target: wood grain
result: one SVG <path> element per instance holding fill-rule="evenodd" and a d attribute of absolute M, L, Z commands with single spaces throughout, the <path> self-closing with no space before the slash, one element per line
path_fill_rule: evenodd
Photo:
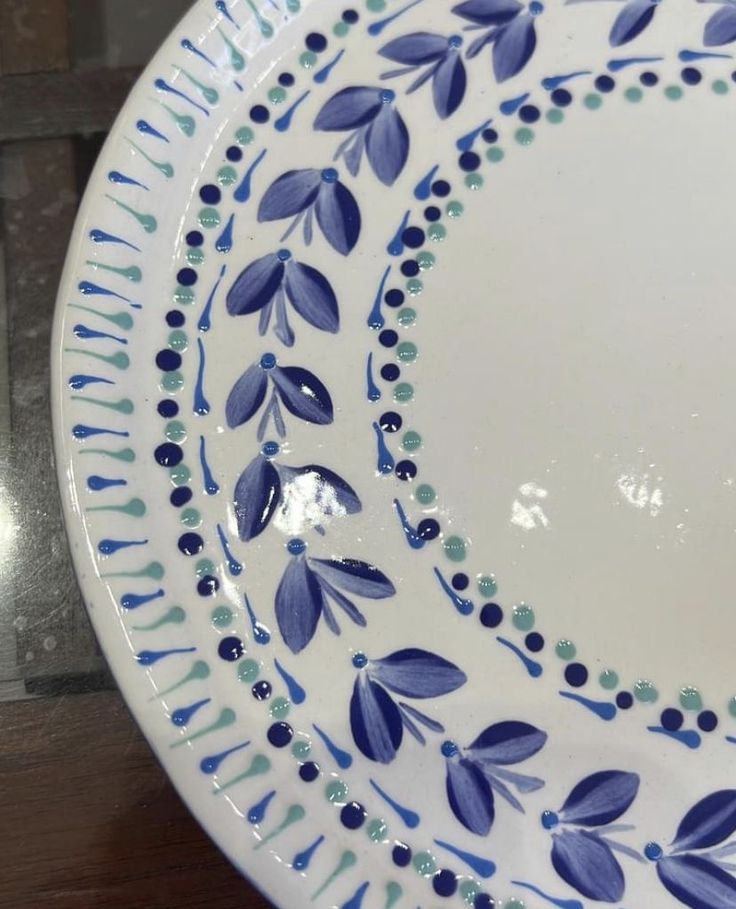
<path fill-rule="evenodd" d="M 0 65 L 3 73 L 53 72 L 68 69 L 68 33 L 66 0 L 0 0 Z"/>

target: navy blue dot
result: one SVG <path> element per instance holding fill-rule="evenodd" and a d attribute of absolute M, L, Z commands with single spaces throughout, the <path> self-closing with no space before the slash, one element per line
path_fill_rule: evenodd
<path fill-rule="evenodd" d="M 181 535 L 178 541 L 178 547 L 181 552 L 186 555 L 191 556 L 198 554 L 204 547 L 204 541 L 200 535 L 192 532 L 188 532 Z"/>
<path fill-rule="evenodd" d="M 615 88 L 615 80 L 609 75 L 604 74 L 597 77 L 595 81 L 595 86 L 597 90 L 603 93 L 609 93 Z"/>
<path fill-rule="evenodd" d="M 348 24 L 354 24 L 358 22 L 359 18 L 358 12 L 352 9 L 348 9 L 342 12 L 342 20 Z"/>
<path fill-rule="evenodd" d="M 158 464 L 165 467 L 173 467 L 181 463 L 183 456 L 183 452 L 180 446 L 168 442 L 160 445 L 155 449 L 154 456 Z"/>
<path fill-rule="evenodd" d="M 219 582 L 216 577 L 209 575 L 204 575 L 199 581 L 197 585 L 197 591 L 200 596 L 206 597 L 215 595 L 219 589 Z"/>
<path fill-rule="evenodd" d="M 406 867 L 410 863 L 412 856 L 412 851 L 410 847 L 403 843 L 397 842 L 393 848 L 392 853 L 392 859 L 395 865 L 399 867 Z"/>
<path fill-rule="evenodd" d="M 703 710 L 698 716 L 697 722 L 700 729 L 705 732 L 711 732 L 717 727 L 718 723 L 717 715 L 712 710 Z"/>
<path fill-rule="evenodd" d="M 440 534 L 440 524 L 434 519 L 428 518 L 421 520 L 417 528 L 417 533 L 422 540 L 433 540 Z"/>
<path fill-rule="evenodd" d="M 497 142 L 498 138 L 498 134 L 496 130 L 492 128 L 487 128 L 483 130 L 481 135 L 483 140 L 488 144 L 493 144 Z"/>
<path fill-rule="evenodd" d="M 459 572 L 454 574 L 451 581 L 452 586 L 455 590 L 462 591 L 466 590 L 469 585 L 469 578 L 465 573 Z"/>
<path fill-rule="evenodd" d="M 272 692 L 272 685 L 266 680 L 261 680 L 254 684 L 251 689 L 252 696 L 259 701 L 264 701 L 270 699 Z"/>
<path fill-rule="evenodd" d="M 435 222 L 441 219 L 441 212 L 439 208 L 435 206 L 428 206 L 424 211 L 424 215 L 426 220 L 430 222 Z"/>
<path fill-rule="evenodd" d="M 163 399 L 158 403 L 157 408 L 159 414 L 163 417 L 169 419 L 177 415 L 179 411 L 179 405 L 174 401 L 170 399 Z"/>
<path fill-rule="evenodd" d="M 268 740 L 274 747 L 281 748 L 286 747 L 291 741 L 293 737 L 293 730 L 286 722 L 278 722 L 271 725 L 267 734 Z"/>
<path fill-rule="evenodd" d="M 434 890 L 439 896 L 448 897 L 453 896 L 457 889 L 457 880 L 454 872 L 448 869 L 439 870 L 433 877 L 432 884 Z"/>
<path fill-rule="evenodd" d="M 320 773 L 319 765 L 314 762 L 304 762 L 299 769 L 299 777 L 305 782 L 313 782 L 319 777 Z"/>
<path fill-rule="evenodd" d="M 401 273 L 406 277 L 412 277 L 416 276 L 419 272 L 419 266 L 416 261 L 412 260 L 405 260 L 401 265 Z"/>
<path fill-rule="evenodd" d="M 185 323 L 185 316 L 180 310 L 170 310 L 166 316 L 166 321 L 169 326 L 173 328 L 180 327 Z"/>
<path fill-rule="evenodd" d="M 402 460 L 395 465 L 395 472 L 396 476 L 403 481 L 408 481 L 413 479 L 417 476 L 418 469 L 415 463 L 409 460 Z"/>
<path fill-rule="evenodd" d="M 203 234 L 199 231 L 189 231 L 186 236 L 186 241 L 189 246 L 193 247 L 197 247 L 202 246 L 204 242 L 204 238 Z"/>
<path fill-rule="evenodd" d="M 221 196 L 221 191 L 215 184 L 208 184 L 201 187 L 199 193 L 201 199 L 205 204 L 212 205 L 219 203 Z"/>
<path fill-rule="evenodd" d="M 241 639 L 235 636 L 227 636 L 221 640 L 218 646 L 218 653 L 221 658 L 226 661 L 232 662 L 236 661 L 242 657 L 245 651 L 244 645 Z"/>
<path fill-rule="evenodd" d="M 450 184 L 444 180 L 437 180 L 432 185 L 431 189 L 433 194 L 439 197 L 446 197 L 450 192 Z"/>
<path fill-rule="evenodd" d="M 180 354 L 173 350 L 165 349 L 158 352 L 155 359 L 156 364 L 159 369 L 165 372 L 170 372 L 178 369 L 181 365 L 182 359 Z"/>
<path fill-rule="evenodd" d="M 519 111 L 519 116 L 522 122 L 530 124 L 538 121 L 541 115 L 539 108 L 534 105 L 530 105 L 524 104 Z"/>
<path fill-rule="evenodd" d="M 480 165 L 480 156 L 476 153 L 471 151 L 467 151 L 460 155 L 458 160 L 458 164 L 463 171 L 470 172 L 475 171 Z"/>
<path fill-rule="evenodd" d="M 572 95 L 567 89 L 559 88 L 552 91 L 551 96 L 552 102 L 558 107 L 566 107 L 570 105 L 572 101 Z"/>
<path fill-rule="evenodd" d="M 663 710 L 660 717 L 660 721 L 663 728 L 669 731 L 676 731 L 680 729 L 684 720 L 683 715 L 679 710 L 672 708 L 668 708 Z"/>
<path fill-rule="evenodd" d="M 425 236 L 424 232 L 420 227 L 411 226 L 402 232 L 402 242 L 408 247 L 414 249 L 420 248 L 423 244 L 425 240 Z"/>
<path fill-rule="evenodd" d="M 566 681 L 573 687 L 581 687 L 586 684 L 588 677 L 588 670 L 583 664 L 575 662 L 567 665 L 564 673 Z"/>
<path fill-rule="evenodd" d="M 238 162 L 242 160 L 243 154 L 242 150 L 237 146 L 229 146 L 226 151 L 226 157 L 228 161 L 233 162 Z"/>
<path fill-rule="evenodd" d="M 702 74 L 696 67 L 685 67 L 681 72 L 681 77 L 684 82 L 689 85 L 696 85 L 700 83 L 702 79 Z"/>
<path fill-rule="evenodd" d="M 392 329 L 386 329 L 381 331 L 378 338 L 381 345 L 388 348 L 394 347 L 398 341 L 398 335 L 396 331 Z"/>
<path fill-rule="evenodd" d="M 622 691 L 616 695 L 616 703 L 619 708 L 623 710 L 627 710 L 631 708 L 633 704 L 633 696 L 630 692 Z"/>
<path fill-rule="evenodd" d="M 340 818 L 343 825 L 348 829 L 354 830 L 360 828 L 364 822 L 366 817 L 366 810 L 362 805 L 356 802 L 352 802 L 345 805 L 341 811 Z"/>
<path fill-rule="evenodd" d="M 396 308 L 402 305 L 405 299 L 404 293 L 398 289 L 390 289 L 384 296 L 384 300 L 388 306 Z"/>
<path fill-rule="evenodd" d="M 537 632 L 530 632 L 525 639 L 525 644 L 528 650 L 534 653 L 540 652 L 544 647 L 544 637 Z"/>
<path fill-rule="evenodd" d="M 184 286 L 193 286 L 197 281 L 197 274 L 195 270 L 191 268 L 182 268 L 177 274 L 178 283 Z"/>
<path fill-rule="evenodd" d="M 473 904 L 473 909 L 494 909 L 495 905 L 495 901 L 487 894 L 481 893 L 475 897 Z"/>
<path fill-rule="evenodd" d="M 291 73 L 287 72 L 284 72 L 279 75 L 278 80 L 279 84 L 284 87 L 290 87 L 294 85 L 295 81 L 295 77 Z"/>
<path fill-rule="evenodd" d="M 647 71 L 642 73 L 640 77 L 640 82 L 644 85 L 648 87 L 654 86 L 659 82 L 659 78 L 655 72 Z"/>
<path fill-rule="evenodd" d="M 316 53 L 319 53 L 325 50 L 327 46 L 327 40 L 325 36 L 320 33 L 314 32 L 308 34 L 305 40 L 306 45 L 308 49 Z"/>
<path fill-rule="evenodd" d="M 398 366 L 394 364 L 385 364 L 380 371 L 380 375 L 385 381 L 392 382 L 396 381 L 400 375 L 400 370 Z"/>
<path fill-rule="evenodd" d="M 503 622 L 503 610 L 497 603 L 486 603 L 482 608 L 480 612 L 480 621 L 483 626 L 489 628 L 496 628 Z"/>
<path fill-rule="evenodd" d="M 379 425 L 384 432 L 392 433 L 398 431 L 401 427 L 403 422 L 401 417 L 398 413 L 391 411 L 387 411 L 379 418 Z"/>
<path fill-rule="evenodd" d="M 193 494 L 191 489 L 186 486 L 180 486 L 173 490 L 170 495 L 170 501 L 173 506 L 178 508 L 188 503 L 192 498 Z"/>
<path fill-rule="evenodd" d="M 266 123 L 269 119 L 270 115 L 268 109 L 263 105 L 254 105 L 250 110 L 250 117 L 253 122 L 261 124 Z"/>
<path fill-rule="evenodd" d="M 732 81 L 736 82 L 736 71 L 733 71 L 731 75 Z"/>

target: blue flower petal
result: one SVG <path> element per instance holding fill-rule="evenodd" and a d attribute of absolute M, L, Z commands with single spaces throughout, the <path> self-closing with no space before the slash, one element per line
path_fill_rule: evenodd
<path fill-rule="evenodd" d="M 395 589 L 392 583 L 378 568 L 363 561 L 345 558 L 346 559 L 310 559 L 309 561 L 315 572 L 334 586 L 360 596 L 372 599 L 380 599 L 390 597 L 395 594 Z"/>
<path fill-rule="evenodd" d="M 473 833 L 482 836 L 488 835 L 495 817 L 494 799 L 490 785 L 480 769 L 470 759 L 447 760 L 446 789 L 449 803 L 453 813 L 463 826 Z"/>
<path fill-rule="evenodd" d="M 454 113 L 461 104 L 464 98 L 467 82 L 466 70 L 461 57 L 459 53 L 453 52 L 438 66 L 433 79 L 433 96 L 435 108 L 440 118 L 445 119 Z"/>
<path fill-rule="evenodd" d="M 239 537 L 244 541 L 248 541 L 256 537 L 265 530 L 279 504 L 281 496 L 281 482 L 277 471 L 273 465 L 263 457 L 259 455 L 244 469 L 237 482 L 234 495 L 234 507 Z"/>
<path fill-rule="evenodd" d="M 283 174 L 274 181 L 266 191 L 260 202 L 258 210 L 258 222 L 278 220 L 296 215 L 310 206 L 316 198 L 321 186 L 321 172 L 316 169 L 291 170 Z"/>
<path fill-rule="evenodd" d="M 382 104 L 380 94 L 382 89 L 366 87 L 349 87 L 340 91 L 327 101 L 320 111 L 314 123 L 314 129 L 329 131 L 342 131 L 355 129 L 373 120 L 381 110 Z"/>
<path fill-rule="evenodd" d="M 678 828 L 673 846 L 679 851 L 708 848 L 721 843 L 736 831 L 736 790 L 722 790 L 710 794 L 692 807 L 683 818 Z"/>
<path fill-rule="evenodd" d="M 657 872 L 661 881 L 669 892 L 679 901 L 692 909 L 736 909 L 736 881 L 732 875 L 704 857 L 693 855 L 664 857 L 657 864 Z"/>
<path fill-rule="evenodd" d="M 423 32 L 417 32 L 397 38 L 384 45 L 379 52 L 383 57 L 402 64 L 418 66 L 439 60 L 448 50 L 447 39 L 440 35 Z"/>
<path fill-rule="evenodd" d="M 298 418 L 314 424 L 324 425 L 332 423 L 334 414 L 332 399 L 326 387 L 313 373 L 300 367 L 276 367 L 270 372 L 280 398 L 288 411 Z"/>
<path fill-rule="evenodd" d="M 388 186 L 394 183 L 405 166 L 408 155 L 410 141 L 408 131 L 404 122 L 400 115 L 391 104 L 384 104 L 380 112 L 367 132 L 366 143 L 366 153 L 371 166 L 379 180 Z"/>
<path fill-rule="evenodd" d="M 386 764 L 390 763 L 395 757 L 403 739 L 403 725 L 399 709 L 384 689 L 372 680 L 364 673 L 360 673 L 355 683 L 350 704 L 350 719 L 352 734 L 357 747 L 368 759 Z"/>
<path fill-rule="evenodd" d="M 323 184 L 316 201 L 315 208 L 317 223 L 330 244 L 341 254 L 346 255 L 352 251 L 359 237 L 361 226 L 361 217 L 358 205 L 353 195 L 343 184 L 339 182 Z"/>
<path fill-rule="evenodd" d="M 468 0 L 452 8 L 453 13 L 478 25 L 500 25 L 508 22 L 522 11 L 524 5 L 516 0 Z"/>
<path fill-rule="evenodd" d="M 465 684 L 467 677 L 456 665 L 433 653 L 417 648 L 408 648 L 394 652 L 381 659 L 371 661 L 370 668 L 371 676 L 382 683 L 385 687 L 399 695 L 416 698 L 427 698 L 440 696 L 453 691 Z"/>
<path fill-rule="evenodd" d="M 263 308 L 273 298 L 281 284 L 284 273 L 284 264 L 273 254 L 269 254 L 254 261 L 242 271 L 227 294 L 226 303 L 228 313 L 233 316 L 249 314 Z"/>
<path fill-rule="evenodd" d="M 303 558 L 294 558 L 287 566 L 276 593 L 275 605 L 277 622 L 284 641 L 293 653 L 298 653 L 306 647 L 314 636 L 324 605 L 323 595 L 319 584 Z"/>
<path fill-rule="evenodd" d="M 493 63 L 495 78 L 500 83 L 514 76 L 524 68 L 536 49 L 536 34 L 533 16 L 524 14 L 499 30 L 493 44 Z"/>
<path fill-rule="evenodd" d="M 612 46 L 617 47 L 629 42 L 638 36 L 650 23 L 654 16 L 659 0 L 630 0 L 616 18 L 610 33 L 609 39 Z"/>
<path fill-rule="evenodd" d="M 496 764 L 500 766 L 514 764 L 526 760 L 541 750 L 547 739 L 546 733 L 529 724 L 516 721 L 505 721 L 488 726 L 466 750 L 474 760 Z"/>
<path fill-rule="evenodd" d="M 229 427 L 234 428 L 248 422 L 264 402 L 268 381 L 266 375 L 259 365 L 255 364 L 249 367 L 240 377 L 234 385 L 229 394 L 226 403 L 226 420 Z"/>
<path fill-rule="evenodd" d="M 574 787 L 560 811 L 560 817 L 565 822 L 591 827 L 604 826 L 619 818 L 630 806 L 636 797 L 639 786 L 639 778 L 638 774 L 614 770 L 599 772 L 585 778 Z"/>
<path fill-rule="evenodd" d="M 286 270 L 285 283 L 286 292 L 296 311 L 310 324 L 320 330 L 335 333 L 339 327 L 339 319 L 337 299 L 330 284 L 320 271 L 310 266 L 291 260 Z"/>
<path fill-rule="evenodd" d="M 623 898 L 625 890 L 625 881 L 622 869 L 609 846 L 592 833 L 585 831 L 565 831 L 554 836 L 551 857 L 554 868 L 562 879 L 584 896 L 590 899 L 609 903 L 617 902 Z"/>
<path fill-rule="evenodd" d="M 736 38 L 736 6 L 731 5 L 727 5 L 722 7 L 713 14 L 706 24 L 704 35 L 704 44 L 707 46 L 721 46 L 733 42 Z"/>
<path fill-rule="evenodd" d="M 312 516 L 315 509 L 322 515 L 344 516 L 359 512 L 362 506 L 358 495 L 344 479 L 334 472 L 320 465 L 306 465 L 302 467 L 279 467 L 283 483 L 283 495 L 285 507 L 294 510 L 297 515 Z"/>

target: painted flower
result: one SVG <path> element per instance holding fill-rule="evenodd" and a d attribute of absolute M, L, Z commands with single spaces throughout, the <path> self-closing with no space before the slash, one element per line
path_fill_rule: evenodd
<path fill-rule="evenodd" d="M 513 786 L 520 794 L 535 791 L 544 785 L 543 780 L 507 770 L 507 766 L 527 760 L 542 749 L 547 739 L 546 733 L 529 724 L 516 721 L 505 721 L 488 726 L 467 748 L 461 749 L 453 742 L 445 742 L 441 748 L 446 758 L 446 792 L 451 809 L 460 823 L 473 833 L 484 836 L 490 831 L 495 819 L 495 795 L 501 796 L 517 810 L 523 812 L 523 805 L 511 790 Z"/>
<path fill-rule="evenodd" d="M 622 901 L 625 891 L 624 873 L 613 852 L 618 851 L 638 861 L 642 860 L 641 855 L 633 849 L 610 838 L 607 834 L 634 829 L 629 825 L 617 825 L 613 823 L 626 812 L 636 797 L 639 787 L 639 778 L 637 774 L 614 770 L 599 772 L 585 778 L 573 788 L 559 812 L 544 812 L 541 823 L 552 832 L 553 840 L 551 859 L 557 874 L 582 895 L 593 900 L 612 903 Z"/>
<path fill-rule="evenodd" d="M 339 475 L 320 465 L 307 465 L 300 467 L 291 467 L 275 463 L 273 459 L 280 453 L 276 442 L 267 442 L 260 453 L 242 472 L 235 486 L 233 505 L 240 539 L 247 542 L 259 536 L 277 515 L 280 528 L 288 533 L 299 533 L 310 527 L 320 529 L 326 517 L 341 517 L 359 512 L 362 506 L 357 494 Z"/>
<path fill-rule="evenodd" d="M 703 41 L 706 46 L 721 46 L 733 42 L 736 38 L 736 4 L 731 0 L 721 0 L 722 6 L 710 18 L 706 24 Z"/>
<path fill-rule="evenodd" d="M 707 796 L 693 806 L 684 816 L 677 830 L 674 841 L 666 854 L 655 842 L 647 845 L 645 852 L 649 860 L 656 861 L 658 877 L 670 894 L 691 909 L 736 909 L 736 879 L 733 873 L 735 869 L 731 858 L 736 852 L 736 841 L 722 845 L 736 830 L 736 790 L 721 790 Z"/>
<path fill-rule="evenodd" d="M 350 704 L 350 718 L 352 734 L 357 747 L 370 760 L 387 764 L 394 759 L 401 745 L 405 729 L 423 745 L 426 740 L 417 723 L 435 732 L 444 732 L 442 725 L 403 701 L 395 701 L 389 692 L 404 698 L 427 699 L 447 694 L 461 687 L 467 680 L 465 674 L 454 664 L 430 652 L 415 647 L 394 652 L 381 659 L 369 660 L 361 653 L 355 655 L 352 662 L 360 671 L 355 682 Z"/>
<path fill-rule="evenodd" d="M 314 219 L 330 245 L 345 256 L 354 248 L 360 234 L 361 218 L 359 207 L 353 195 L 340 181 L 338 171 L 331 167 L 322 170 L 306 169 L 288 171 L 276 179 L 262 197 L 258 211 L 258 222 L 274 221 L 293 216 L 293 222 L 281 238 L 283 243 L 301 223 L 305 242 L 308 246 L 312 241 Z"/>
<path fill-rule="evenodd" d="M 653 20 L 657 7 L 662 0 L 628 0 L 616 18 L 613 25 L 609 36 L 609 40 L 612 46 L 617 47 L 630 42 L 645 30 Z"/>
<path fill-rule="evenodd" d="M 277 252 L 263 256 L 250 264 L 242 271 L 227 294 L 226 302 L 228 313 L 233 316 L 246 315 L 259 312 L 259 333 L 264 336 L 274 315 L 274 335 L 287 346 L 292 346 L 295 339 L 294 333 L 288 321 L 286 305 L 287 300 L 303 319 L 318 330 L 336 333 L 339 327 L 339 317 L 337 299 L 329 282 L 317 269 L 294 260 L 289 250 L 283 248 Z"/>
<path fill-rule="evenodd" d="M 543 4 L 537 0 L 527 3 L 516 0 L 466 0 L 453 8 L 453 12 L 470 23 L 469 29 L 484 29 L 483 33 L 471 43 L 466 56 L 473 59 L 486 45 L 491 45 L 494 74 L 497 81 L 502 82 L 518 74 L 527 64 L 536 49 L 537 39 L 535 25 L 536 17 L 543 12 Z"/>
<path fill-rule="evenodd" d="M 400 69 L 392 70 L 381 74 L 381 78 L 387 79 L 409 74 L 424 68 L 406 91 L 409 95 L 431 79 L 434 105 L 440 118 L 445 119 L 455 112 L 462 102 L 465 94 L 467 83 L 466 71 L 459 50 L 462 45 L 462 38 L 457 35 L 446 38 L 442 36 L 424 32 L 417 32 L 397 38 L 380 49 L 381 56 L 404 66 Z"/>
<path fill-rule="evenodd" d="M 318 114 L 313 127 L 318 130 L 339 132 L 350 131 L 349 135 L 338 148 L 334 156 L 335 160 L 343 158 L 350 173 L 354 176 L 358 174 L 362 158 L 364 154 L 377 177 L 386 185 L 392 185 L 401 173 L 407 161 L 410 143 L 409 133 L 403 119 L 394 106 L 395 93 L 388 89 L 365 87 L 349 87 L 340 91 L 327 101 Z"/>
<path fill-rule="evenodd" d="M 287 547 L 293 557 L 283 575 L 276 593 L 276 616 L 279 628 L 286 645 L 295 653 L 299 653 L 309 644 L 317 630 L 320 618 L 324 617 L 327 626 L 336 635 L 340 635 L 340 628 L 332 610 L 332 604 L 339 606 L 356 625 L 363 626 L 367 625 L 365 617 L 344 592 L 369 599 L 384 599 L 394 595 L 395 589 L 392 583 L 378 568 L 365 562 L 348 558 L 317 559 L 304 556 L 306 544 L 298 539 L 292 539 Z"/>
<path fill-rule="evenodd" d="M 266 353 L 240 376 L 229 393 L 226 404 L 226 421 L 231 430 L 250 421 L 263 405 L 270 386 L 271 394 L 258 425 L 257 436 L 259 442 L 263 440 L 269 420 L 273 420 L 278 435 L 283 438 L 286 434 L 285 422 L 281 411 L 281 404 L 293 415 L 299 419 L 313 424 L 324 425 L 332 423 L 334 415 L 332 399 L 326 387 L 312 372 L 301 367 L 277 366 L 277 358 L 271 353 Z"/>

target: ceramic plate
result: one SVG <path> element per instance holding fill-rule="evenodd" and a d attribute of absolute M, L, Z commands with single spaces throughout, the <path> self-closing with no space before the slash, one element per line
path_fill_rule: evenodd
<path fill-rule="evenodd" d="M 60 293 L 54 345 L 54 410 L 58 464 L 74 558 L 90 614 L 121 688 L 170 777 L 221 849 L 278 905 L 347 909 L 615 907 L 736 908 L 736 681 L 733 670 L 736 533 L 733 260 L 736 190 L 736 8 L 732 2 L 438 0 L 337 2 L 201 0 L 166 42 L 136 87 L 107 142 L 82 206 Z"/>

